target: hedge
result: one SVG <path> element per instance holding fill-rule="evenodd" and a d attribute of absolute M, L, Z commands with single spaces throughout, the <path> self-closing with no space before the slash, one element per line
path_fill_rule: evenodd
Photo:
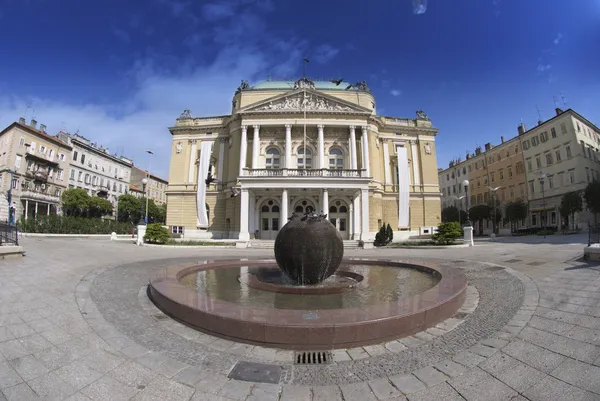
<path fill-rule="evenodd" d="M 19 230 L 23 232 L 30 233 L 65 234 L 110 234 L 115 231 L 118 234 L 131 234 L 133 226 L 130 222 L 119 222 L 112 220 L 105 220 L 97 218 L 89 218 L 68 216 L 50 215 L 41 215 L 34 219 L 21 220 Z"/>

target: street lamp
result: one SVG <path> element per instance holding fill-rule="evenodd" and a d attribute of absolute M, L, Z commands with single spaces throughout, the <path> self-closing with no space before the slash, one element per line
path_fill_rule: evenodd
<path fill-rule="evenodd" d="M 462 183 L 463 186 L 465 190 L 466 207 L 466 211 L 467 215 L 466 217 L 465 226 L 472 226 L 469 215 L 469 197 L 468 195 L 469 181 L 465 179 Z"/>
<path fill-rule="evenodd" d="M 548 174 L 541 172 L 540 171 L 540 175 L 539 180 L 541 188 L 542 194 L 542 213 L 539 215 L 542 220 L 544 236 L 544 240 L 546 237 L 546 207 L 545 196 L 544 185 L 544 181 Z"/>
<path fill-rule="evenodd" d="M 148 176 L 144 179 L 142 181 L 144 188 L 146 187 L 150 180 L 151 159 L 149 156 L 149 165 L 147 175 Z M 144 193 L 146 194 L 146 206 L 145 219 L 146 225 L 148 222 L 148 211 L 149 193 Z M 154 153 L 150 150 L 146 150 L 146 151 L 150 156 Z M 148 186 L 148 190 L 149 192 L 149 188 Z M 145 188 L 144 191 L 145 192 Z"/>
<path fill-rule="evenodd" d="M 2 169 L 4 170 L 0 170 L 0 174 L 6 172 L 10 173 L 9 183 L 9 188 L 7 198 L 9 217 L 9 223 L 10 225 L 14 225 L 15 216 L 14 215 L 17 209 L 13 210 L 12 205 L 12 198 L 13 178 L 13 174 L 16 172 L 10 169 Z"/>
<path fill-rule="evenodd" d="M 496 202 L 496 191 L 502 188 L 502 186 L 500 186 L 493 188 L 488 186 L 488 189 L 492 192 L 493 198 L 493 231 L 494 235 L 496 235 L 497 228 L 496 226 L 497 222 L 496 209 L 497 211 Z"/>

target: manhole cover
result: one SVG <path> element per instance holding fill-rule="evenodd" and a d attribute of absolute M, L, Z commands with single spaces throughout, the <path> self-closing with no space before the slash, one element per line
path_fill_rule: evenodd
<path fill-rule="evenodd" d="M 296 352 L 294 356 L 294 364 L 307 365 L 316 365 L 329 364 L 333 362 L 332 353 L 328 351 L 304 351 L 300 352 Z"/>
<path fill-rule="evenodd" d="M 281 366 L 269 364 L 254 363 L 254 362 L 239 361 L 234 367 L 228 376 L 228 377 L 233 379 L 253 382 L 262 383 L 278 384 L 280 380 L 282 370 Z"/>
<path fill-rule="evenodd" d="M 510 260 L 506 260 L 505 262 L 510 263 L 517 263 L 523 261 L 519 259 L 508 259 Z"/>

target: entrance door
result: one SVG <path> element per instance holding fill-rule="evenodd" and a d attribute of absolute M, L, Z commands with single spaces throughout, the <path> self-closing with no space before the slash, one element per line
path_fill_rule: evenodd
<path fill-rule="evenodd" d="M 348 215 L 348 211 L 347 206 L 340 201 L 335 201 L 334 205 L 330 206 L 329 211 L 329 220 L 336 228 L 341 234 L 343 239 L 349 239 Z"/>
<path fill-rule="evenodd" d="M 275 239 L 279 230 L 280 218 L 280 211 L 279 206 L 274 204 L 273 200 L 269 200 L 261 207 L 260 224 L 260 231 L 261 229 L 260 238 L 262 239 L 271 240 Z"/>

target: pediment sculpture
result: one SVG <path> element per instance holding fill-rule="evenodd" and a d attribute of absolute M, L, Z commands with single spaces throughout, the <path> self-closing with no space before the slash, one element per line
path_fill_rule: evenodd
<path fill-rule="evenodd" d="M 254 111 L 284 111 L 288 110 L 297 111 L 301 111 L 305 110 L 310 111 L 338 111 L 342 112 L 355 111 L 352 107 L 339 103 L 330 100 L 313 94 L 303 93 L 295 96 L 291 96 L 276 100 L 277 101 L 271 101 L 266 104 L 251 110 Z"/>
<path fill-rule="evenodd" d="M 425 120 L 429 120 L 428 115 L 422 110 L 417 110 L 416 113 L 417 119 Z"/>

